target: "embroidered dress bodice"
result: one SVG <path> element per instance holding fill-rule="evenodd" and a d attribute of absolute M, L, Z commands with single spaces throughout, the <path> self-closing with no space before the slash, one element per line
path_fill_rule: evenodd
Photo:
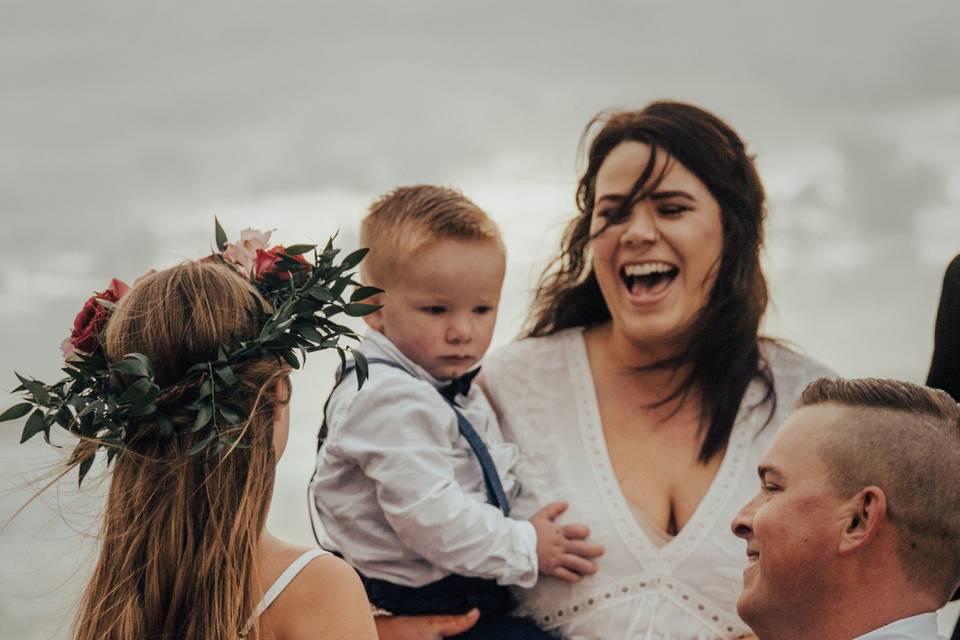
<path fill-rule="evenodd" d="M 523 491 L 513 502 L 516 517 L 528 517 L 547 501 L 566 500 L 570 505 L 560 522 L 581 522 L 592 528 L 591 541 L 605 545 L 598 573 L 573 584 L 542 576 L 533 589 L 516 590 L 522 609 L 540 625 L 571 639 L 640 640 L 740 638 L 750 636 L 750 629 L 737 617 L 735 607 L 746 563 L 745 546 L 728 528 L 733 517 L 758 489 L 756 469 L 759 458 L 807 382 L 832 373 L 817 363 L 771 343 L 763 343 L 762 355 L 773 374 L 777 397 L 776 408 L 768 424 L 771 403 L 763 403 L 764 388 L 758 381 L 749 385 L 720 467 L 694 515 L 675 536 L 651 540 L 650 525 L 639 522 L 620 489 L 608 455 L 582 329 L 576 327 L 548 337 L 521 340 L 494 353 L 484 362 L 485 384 L 491 401 L 498 412 L 505 437 L 520 445 L 521 457 L 516 469 Z"/>

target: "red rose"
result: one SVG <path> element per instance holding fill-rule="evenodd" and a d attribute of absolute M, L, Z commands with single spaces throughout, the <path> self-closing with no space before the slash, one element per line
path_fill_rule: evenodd
<path fill-rule="evenodd" d="M 64 356 L 68 357 L 76 351 L 91 353 L 98 351 L 101 347 L 100 334 L 105 327 L 110 314 L 109 310 L 97 300 L 104 300 L 111 303 L 116 303 L 128 292 L 129 286 L 120 280 L 112 279 L 107 289 L 90 297 L 76 316 L 71 334 L 61 345 Z"/>
<path fill-rule="evenodd" d="M 267 251 L 261 249 L 257 249 L 254 267 L 254 279 L 261 280 L 268 275 L 272 275 L 281 280 L 290 280 L 293 274 L 288 270 L 278 270 L 278 266 L 284 256 L 292 259 L 304 265 L 304 270 L 309 271 L 311 266 L 302 255 L 290 256 L 286 254 L 286 250 L 282 245 L 277 245 Z"/>

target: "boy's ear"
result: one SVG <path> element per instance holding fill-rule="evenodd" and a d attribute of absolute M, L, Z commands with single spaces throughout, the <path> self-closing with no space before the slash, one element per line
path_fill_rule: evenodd
<path fill-rule="evenodd" d="M 381 305 L 381 308 L 374 312 L 362 317 L 365 322 L 372 328 L 377 331 L 382 333 L 384 324 L 383 319 L 383 310 Z M 379 293 L 363 300 L 363 304 L 382 305 L 385 303 L 385 293 Z"/>
<path fill-rule="evenodd" d="M 853 553 L 860 549 L 874 537 L 887 518 L 887 503 L 884 491 L 876 486 L 867 486 L 850 499 L 846 506 L 846 511 L 840 540 L 839 551 L 842 556 Z"/>

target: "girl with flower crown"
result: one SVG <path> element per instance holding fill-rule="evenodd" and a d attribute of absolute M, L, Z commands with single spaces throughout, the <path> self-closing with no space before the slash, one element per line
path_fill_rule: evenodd
<path fill-rule="evenodd" d="M 277 462 L 287 442 L 293 352 L 313 346 L 305 336 L 340 338 L 346 328 L 324 329 L 331 302 L 308 301 L 307 295 L 331 284 L 311 275 L 314 268 L 344 284 L 350 279 L 318 257 L 314 267 L 288 247 L 255 252 L 272 266 L 247 271 L 224 251 L 230 246 L 217 237 L 222 253 L 146 276 L 129 289 L 118 281 L 83 307 L 67 345 L 69 378 L 51 386 L 23 377 L 21 391 L 33 398 L 4 412 L 0 421 L 27 416 L 24 440 L 58 423 L 81 437 L 67 468 L 80 467 L 81 481 L 97 451 L 106 450 L 112 475 L 102 523 L 99 558 L 82 596 L 74 627 L 75 640 L 214 639 L 377 638 L 365 593 L 355 572 L 343 561 L 321 550 L 297 547 L 277 539 L 265 529 Z"/>
<path fill-rule="evenodd" d="M 130 444 L 113 462 L 112 480 L 104 517 L 100 557 L 83 595 L 76 623 L 76 640 L 167 638 L 375 638 L 375 633 L 362 587 L 352 569 L 334 556 L 293 546 L 273 537 L 265 528 L 277 461 L 285 447 L 289 422 L 290 367 L 273 355 L 240 362 L 232 368 L 240 383 L 231 398 L 220 398 L 249 417 L 236 427 L 241 443 L 226 455 L 186 455 L 201 432 L 171 439 L 145 438 Z M 181 379 L 193 364 L 216 359 L 219 346 L 254 338 L 261 329 L 255 311 L 257 298 L 265 304 L 255 288 L 222 265 L 189 263 L 149 276 L 133 287 L 118 304 L 105 329 L 106 359 L 117 360 L 129 353 L 145 354 L 153 364 L 160 387 Z M 287 570 L 304 566 L 271 604 L 267 591 Z M 188 412 L 179 410 L 175 393 L 166 401 L 175 422 Z"/>

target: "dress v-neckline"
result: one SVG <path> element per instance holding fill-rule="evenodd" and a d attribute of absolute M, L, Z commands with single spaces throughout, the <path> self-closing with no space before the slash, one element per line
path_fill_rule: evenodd
<path fill-rule="evenodd" d="M 707 490 L 691 517 L 677 533 L 661 547 L 653 543 L 631 509 L 615 475 L 601 424 L 597 395 L 583 332 L 572 332 L 566 351 L 574 378 L 573 383 L 581 434 L 594 477 L 600 489 L 607 511 L 621 538 L 639 562 L 647 569 L 668 574 L 693 551 L 698 548 L 705 537 L 714 527 L 723 507 L 733 495 L 748 452 L 751 434 L 744 421 L 738 419 L 732 432 L 722 461 Z"/>

